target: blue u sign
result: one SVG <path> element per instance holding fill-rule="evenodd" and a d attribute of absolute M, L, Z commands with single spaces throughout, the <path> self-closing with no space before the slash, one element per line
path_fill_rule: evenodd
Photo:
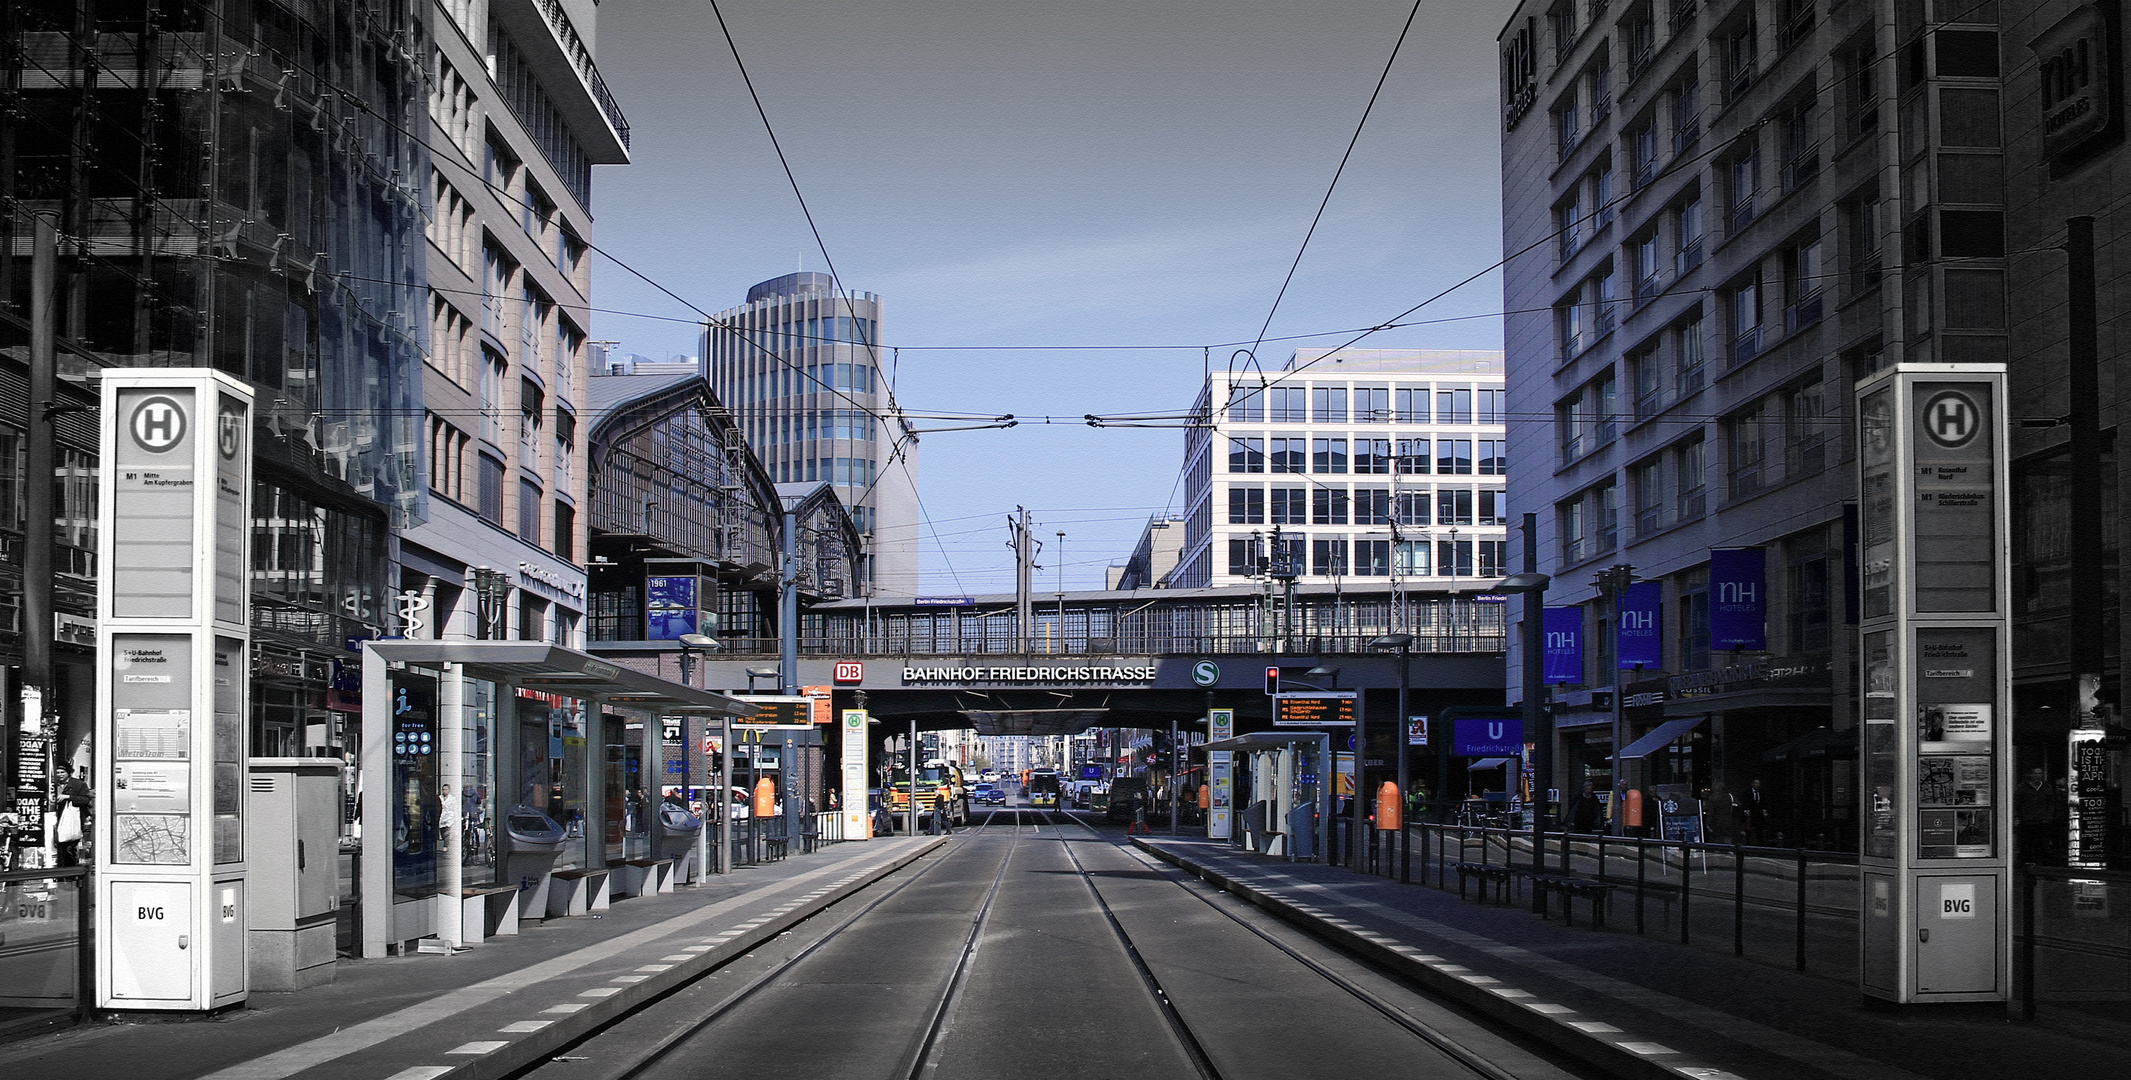
<path fill-rule="evenodd" d="M 1524 752 L 1523 720 L 1514 718 L 1460 718 L 1455 721 L 1453 754 L 1460 756 L 1521 756 Z"/>

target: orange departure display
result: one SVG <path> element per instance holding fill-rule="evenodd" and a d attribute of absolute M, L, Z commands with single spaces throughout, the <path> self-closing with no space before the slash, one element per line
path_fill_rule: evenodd
<path fill-rule="evenodd" d="M 1274 725 L 1279 726 L 1318 726 L 1351 725 L 1355 722 L 1355 696 L 1351 693 L 1320 693 L 1316 694 L 1281 694 L 1274 699 Z"/>

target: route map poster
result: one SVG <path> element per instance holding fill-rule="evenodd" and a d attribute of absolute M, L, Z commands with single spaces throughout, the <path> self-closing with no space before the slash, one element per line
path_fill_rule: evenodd
<path fill-rule="evenodd" d="M 113 634 L 114 663 L 110 688 L 114 722 L 113 773 L 108 782 L 112 795 L 113 863 L 185 866 L 192 861 L 191 780 L 193 645 L 190 635 L 176 634 Z"/>

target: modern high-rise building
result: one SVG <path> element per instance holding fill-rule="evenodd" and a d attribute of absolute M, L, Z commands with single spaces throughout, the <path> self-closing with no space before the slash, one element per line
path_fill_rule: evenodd
<path fill-rule="evenodd" d="M 1506 539 L 1504 392 L 1501 354 L 1493 351 L 1350 349 L 1297 351 L 1283 371 L 1214 371 L 1193 410 L 1206 420 L 1186 432 L 1182 549 L 1166 578 L 1171 588 L 1243 585 L 1279 576 L 1324 586 L 1351 579 L 1443 587 L 1462 579 L 1495 578 L 1505 573 Z"/>
<path fill-rule="evenodd" d="M 918 591 L 917 438 L 900 416 L 880 342 L 882 304 L 878 294 L 843 292 L 831 275 L 800 271 L 750 287 L 745 305 L 721 313 L 704 328 L 702 353 L 706 377 L 771 475 L 779 483 L 832 482 L 866 540 L 866 572 L 858 587 L 876 595 L 910 595 Z"/>

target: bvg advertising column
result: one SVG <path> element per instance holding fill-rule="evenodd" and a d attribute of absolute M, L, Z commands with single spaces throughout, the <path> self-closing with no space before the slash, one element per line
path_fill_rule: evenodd
<path fill-rule="evenodd" d="M 2006 1000 L 2010 993 L 2011 905 L 2009 570 L 2003 364 L 1903 364 L 1860 384 L 1861 653 L 1864 776 L 1860 978 L 1865 994 L 1899 1002 Z"/>
<path fill-rule="evenodd" d="M 103 871 L 97 876 L 96 951 L 98 1007 L 128 1010 L 207 1010 L 237 1003 L 247 997 L 244 805 L 249 658 L 248 570 L 251 394 L 246 385 L 210 369 L 108 370 L 102 380 L 96 747 L 97 791 L 108 794 L 94 837 Z"/>

